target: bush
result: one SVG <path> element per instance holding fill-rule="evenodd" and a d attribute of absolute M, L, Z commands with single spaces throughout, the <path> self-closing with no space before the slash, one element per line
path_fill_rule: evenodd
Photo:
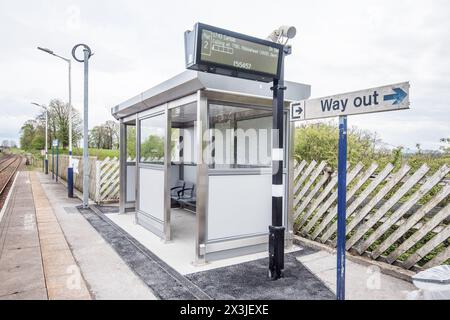
<path fill-rule="evenodd" d="M 295 132 L 295 146 L 294 151 L 296 159 L 310 161 L 314 160 L 319 161 L 325 160 L 333 169 L 337 168 L 338 143 L 339 131 L 337 127 L 333 122 L 325 123 L 309 124 L 298 127 Z M 376 136 L 373 134 L 353 128 L 347 131 L 347 139 L 348 161 L 353 165 L 360 162 L 366 165 L 370 164 L 374 160 Z"/>

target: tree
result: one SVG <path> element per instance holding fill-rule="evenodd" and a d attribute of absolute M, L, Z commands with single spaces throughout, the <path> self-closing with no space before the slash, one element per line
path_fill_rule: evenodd
<path fill-rule="evenodd" d="M 54 139 L 59 139 L 61 148 L 67 148 L 69 144 L 69 105 L 58 99 L 52 99 L 48 106 L 48 138 L 50 142 Z M 29 120 L 25 122 L 21 129 L 21 135 L 20 140 L 21 148 L 25 150 L 37 150 L 45 148 L 45 123 L 46 115 L 44 109 L 34 120 Z M 72 108 L 72 140 L 74 145 L 77 145 L 82 136 L 82 131 L 81 120 L 79 112 Z"/>
<path fill-rule="evenodd" d="M 26 150 L 30 150 L 32 147 L 32 142 L 34 138 L 36 132 L 36 128 L 37 124 L 35 120 L 27 120 L 21 128 L 20 144 L 22 149 Z"/>
<path fill-rule="evenodd" d="M 119 126 L 117 122 L 109 120 L 103 124 L 96 126 L 90 130 L 89 141 L 89 145 L 94 148 L 107 149 L 117 149 L 119 146 Z"/>
<path fill-rule="evenodd" d="M 48 106 L 48 112 L 49 142 L 57 138 L 60 142 L 60 146 L 67 148 L 69 144 L 69 105 L 58 99 L 52 99 Z M 73 145 L 77 145 L 82 136 L 82 121 L 79 112 L 72 107 L 72 139 Z M 39 126 L 43 129 L 45 128 L 45 111 L 43 110 L 38 116 L 36 120 L 39 122 Z"/>
<path fill-rule="evenodd" d="M 420 143 L 416 143 L 417 153 L 417 154 L 421 155 L 419 154 L 422 154 L 421 144 Z"/>
<path fill-rule="evenodd" d="M 450 153 L 450 138 L 442 138 L 441 137 L 440 142 L 444 144 L 438 148 L 443 152 L 443 153 L 448 154 Z"/>
<path fill-rule="evenodd" d="M 152 162 L 161 162 L 164 157 L 164 138 L 157 135 L 150 135 L 146 140 L 142 142 L 140 151 L 141 153 L 141 159 L 145 159 Z"/>
<path fill-rule="evenodd" d="M 127 126 L 127 131 L 126 135 L 127 139 L 126 143 L 127 149 L 127 156 L 131 158 L 131 159 L 135 159 L 136 155 L 136 127 L 134 126 Z"/>
<path fill-rule="evenodd" d="M 44 135 L 40 134 L 35 134 L 31 142 L 30 150 L 31 149 L 36 150 L 40 150 L 45 149 L 45 139 Z"/>

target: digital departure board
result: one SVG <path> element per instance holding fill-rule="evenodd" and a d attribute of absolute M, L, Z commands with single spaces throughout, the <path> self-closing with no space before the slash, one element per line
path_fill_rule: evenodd
<path fill-rule="evenodd" d="M 218 28 L 198 23 L 193 30 L 185 32 L 186 67 L 190 69 L 261 81 L 268 82 L 279 77 L 279 73 L 281 61 L 281 55 L 283 47 L 279 44 Z"/>

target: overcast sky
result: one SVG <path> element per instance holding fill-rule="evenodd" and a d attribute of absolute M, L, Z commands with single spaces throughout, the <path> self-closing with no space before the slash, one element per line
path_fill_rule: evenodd
<path fill-rule="evenodd" d="M 402 145 L 413 150 L 417 142 L 427 149 L 438 149 L 440 137 L 450 137 L 450 1 L 298 1 L 251 1 L 247 0 L 199 1 L 23 1 L 0 0 L 0 139 L 18 139 L 21 123 L 37 114 L 37 108 L 30 105 L 31 100 L 46 105 L 51 98 L 67 99 L 67 67 L 65 62 L 37 50 L 36 46 L 48 47 L 58 53 L 69 57 L 72 47 L 79 42 L 87 43 L 96 54 L 90 59 L 90 127 L 112 118 L 109 108 L 183 71 L 184 67 L 183 33 L 197 21 L 264 38 L 278 25 L 289 24 L 297 27 L 297 37 L 292 41 L 293 53 L 286 61 L 286 79 L 312 85 L 312 98 L 410 80 L 411 110 L 350 117 L 349 125 L 377 132 L 378 136 L 392 146 Z M 73 62 L 73 105 L 81 112 L 83 99 L 82 86 L 82 64 Z"/>

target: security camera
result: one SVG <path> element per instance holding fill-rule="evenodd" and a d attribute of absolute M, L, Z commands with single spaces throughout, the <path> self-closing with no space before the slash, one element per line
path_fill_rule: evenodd
<path fill-rule="evenodd" d="M 281 38 L 291 39 L 295 37 L 296 33 L 296 29 L 294 26 L 284 25 L 282 26 L 281 26 L 270 34 L 267 39 L 273 42 L 280 42 Z"/>
<path fill-rule="evenodd" d="M 287 38 L 290 39 L 294 38 L 296 34 L 296 28 L 293 26 L 283 25 L 278 29 L 281 35 L 282 36 Z"/>

